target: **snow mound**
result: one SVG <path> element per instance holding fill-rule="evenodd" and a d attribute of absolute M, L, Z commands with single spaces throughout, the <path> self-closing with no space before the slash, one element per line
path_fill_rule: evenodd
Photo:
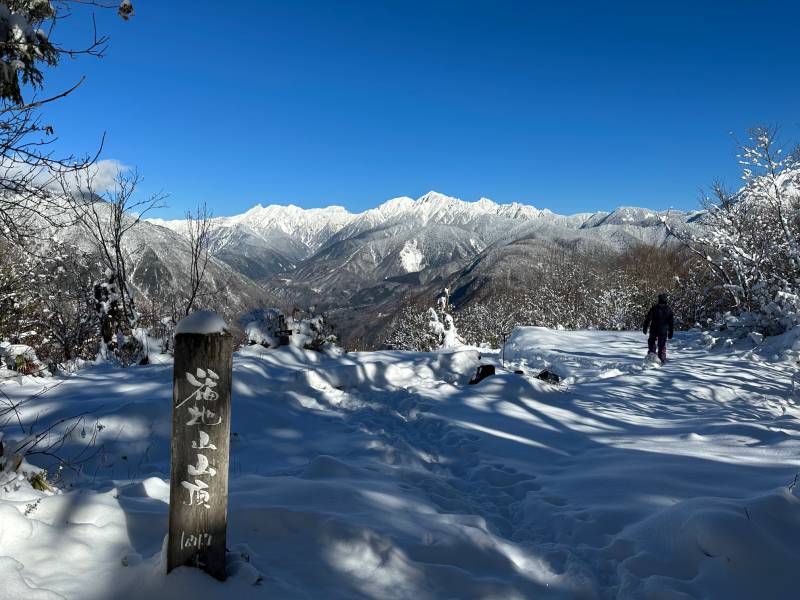
<path fill-rule="evenodd" d="M 609 379 L 642 371 L 647 353 L 647 338 L 639 332 L 577 331 L 568 332 L 570 343 L 569 347 L 564 346 L 565 333 L 541 327 L 517 327 L 512 331 L 505 348 L 505 357 L 508 362 L 536 373 L 545 369 L 555 372 L 566 385 L 598 379 Z M 671 345 L 678 344 L 677 338 Z"/>
<path fill-rule="evenodd" d="M 19 600 L 23 598 L 27 600 L 64 600 L 63 596 L 56 593 L 43 589 L 31 587 L 25 580 L 22 575 L 24 565 L 10 557 L 6 556 L 0 556 L 0 581 L 2 581 L 2 589 L 0 589 L 0 600 Z M 9 525 L 4 520 L 4 527 Z"/>
<path fill-rule="evenodd" d="M 710 498 L 697 498 L 684 501 L 660 512 L 622 534 L 620 538 L 632 541 L 636 552 L 620 564 L 621 582 L 620 595 L 626 597 L 723 598 L 728 599 L 777 598 L 796 595 L 800 586 L 796 567 L 800 559 L 800 499 L 783 487 L 773 493 L 742 501 Z"/>
<path fill-rule="evenodd" d="M 351 478 L 357 473 L 351 467 L 333 457 L 325 455 L 315 457 L 303 472 L 302 477 L 309 479 L 340 478 Z"/>
<path fill-rule="evenodd" d="M 415 374 L 411 368 L 385 364 L 381 362 L 362 364 L 348 364 L 331 367 L 320 367 L 299 372 L 298 379 L 310 387 L 320 390 L 371 388 L 375 389 L 388 386 L 399 387 L 414 378 Z"/>
<path fill-rule="evenodd" d="M 168 482 L 158 477 L 150 477 L 140 482 L 128 485 L 119 490 L 119 496 L 134 498 L 150 498 L 159 500 L 168 504 L 169 500 L 170 490 Z"/>

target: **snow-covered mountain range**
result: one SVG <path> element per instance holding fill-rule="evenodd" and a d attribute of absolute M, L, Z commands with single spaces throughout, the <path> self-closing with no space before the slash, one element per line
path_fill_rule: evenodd
<path fill-rule="evenodd" d="M 565 216 L 520 203 L 500 204 L 484 198 L 472 203 L 431 191 L 415 200 L 409 197 L 394 198 L 361 213 L 352 213 L 340 206 L 306 209 L 291 205 L 257 205 L 241 215 L 213 218 L 213 247 L 215 255 L 249 277 L 262 280 L 276 274 L 282 274 L 290 279 L 316 281 L 320 284 L 343 278 L 342 272 L 367 278 L 399 276 L 473 257 L 495 244 L 502 244 L 530 236 L 533 231 L 548 227 L 553 235 L 570 231 L 575 235 L 609 240 L 621 232 L 628 238 L 652 243 L 661 240 L 664 231 L 659 222 L 666 214 L 647 209 L 624 207 L 611 212 L 584 213 Z M 186 221 L 150 219 L 150 223 L 162 226 L 183 234 L 186 230 Z M 671 213 L 670 218 L 686 220 L 685 213 Z"/>
<path fill-rule="evenodd" d="M 693 214 L 678 212 L 663 213 L 643 208 L 622 207 L 613 211 L 562 215 L 521 203 L 500 204 L 485 198 L 468 202 L 432 191 L 417 199 L 398 196 L 362 213 L 352 213 L 340 206 L 310 209 L 281 205 L 257 206 L 240 215 L 212 219 L 212 241 L 214 256 L 239 274 L 257 282 L 273 297 L 279 297 L 286 307 L 316 305 L 349 327 L 359 313 L 384 314 L 431 284 L 463 289 L 461 297 L 477 293 L 480 286 L 490 286 L 511 269 L 522 274 L 552 249 L 565 246 L 612 253 L 638 243 L 663 244 L 667 236 L 661 220 L 688 222 Z M 186 222 L 151 219 L 149 223 L 183 235 L 186 231 Z"/>

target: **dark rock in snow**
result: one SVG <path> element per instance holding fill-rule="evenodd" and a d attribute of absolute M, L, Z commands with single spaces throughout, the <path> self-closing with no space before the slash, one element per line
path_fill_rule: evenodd
<path fill-rule="evenodd" d="M 495 375 L 495 369 L 494 365 L 479 365 L 476 373 L 469 382 L 470 385 L 476 384 L 486 378 L 490 376 Z"/>
<path fill-rule="evenodd" d="M 559 383 L 561 379 L 559 375 L 546 369 L 539 373 L 536 377 L 541 380 L 554 385 Z"/>

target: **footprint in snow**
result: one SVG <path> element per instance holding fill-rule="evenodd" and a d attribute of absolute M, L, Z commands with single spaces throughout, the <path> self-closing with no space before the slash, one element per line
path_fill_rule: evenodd
<path fill-rule="evenodd" d="M 565 572 L 568 555 L 563 550 L 557 550 L 549 553 L 544 557 L 553 573 L 560 575 Z"/>
<path fill-rule="evenodd" d="M 495 467 L 484 467 L 479 469 L 472 475 L 472 479 L 485 481 L 494 487 L 504 488 L 519 484 L 526 481 L 532 480 L 534 477 L 523 473 L 511 472 Z"/>
<path fill-rule="evenodd" d="M 556 506 L 562 507 L 567 504 L 567 499 L 557 496 L 546 496 L 542 499 L 549 504 Z"/>

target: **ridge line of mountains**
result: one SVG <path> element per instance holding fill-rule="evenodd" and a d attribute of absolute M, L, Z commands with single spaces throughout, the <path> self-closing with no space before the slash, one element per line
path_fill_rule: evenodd
<path fill-rule="evenodd" d="M 291 205 L 256 206 L 239 215 L 212 218 L 211 247 L 215 265 L 231 270 L 237 279 L 249 282 L 247 293 L 240 293 L 232 284 L 231 296 L 242 296 L 244 305 L 253 305 L 254 288 L 263 290 L 263 297 L 256 303 L 306 307 L 312 306 L 334 317 L 341 330 L 354 327 L 366 312 L 374 322 L 393 313 L 402 302 L 432 288 L 448 286 L 462 303 L 473 297 L 487 295 L 496 281 L 524 281 L 524 272 L 561 249 L 613 254 L 636 244 L 660 245 L 668 242 L 662 219 L 685 226 L 693 221 L 699 212 L 661 211 L 625 206 L 612 211 L 562 215 L 521 203 L 499 204 L 485 198 L 470 203 L 432 191 L 415 200 L 409 197 L 394 198 L 361 213 L 352 213 L 340 206 L 306 209 Z M 184 238 L 187 230 L 186 220 L 147 219 L 138 235 L 146 241 L 149 233 Z M 163 253 L 157 252 L 150 260 L 170 261 Z M 181 278 L 174 272 L 173 281 Z M 149 271 L 159 268 L 150 264 Z"/>
<path fill-rule="evenodd" d="M 659 211 L 634 207 L 619 207 L 610 212 L 599 211 L 565 215 L 519 203 L 500 204 L 486 198 L 470 202 L 432 191 L 415 200 L 409 197 L 393 198 L 374 208 L 353 214 L 341 206 L 305 209 L 292 205 L 257 205 L 242 214 L 212 218 L 212 253 L 249 277 L 258 280 L 275 273 L 287 273 L 316 258 L 328 258 L 337 256 L 337 246 L 346 245 L 347 240 L 358 240 L 368 243 L 378 236 L 370 233 L 437 227 L 452 228 L 451 233 L 471 233 L 472 248 L 478 252 L 503 239 L 510 241 L 527 234 L 532 227 L 547 225 L 553 228 L 577 231 L 613 226 L 627 228 L 632 237 L 638 237 L 634 230 L 659 226 L 662 216 L 686 222 L 696 214 L 674 211 Z M 167 220 L 150 218 L 147 223 L 167 228 L 181 235 L 186 235 L 186 220 Z M 409 259 L 400 262 L 400 268 L 406 272 L 422 271 L 423 265 L 432 266 L 440 261 L 417 263 Z M 418 246 L 414 251 L 412 235 L 404 255 L 425 254 Z"/>

